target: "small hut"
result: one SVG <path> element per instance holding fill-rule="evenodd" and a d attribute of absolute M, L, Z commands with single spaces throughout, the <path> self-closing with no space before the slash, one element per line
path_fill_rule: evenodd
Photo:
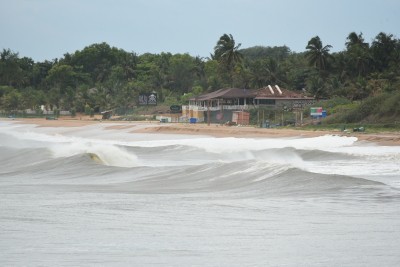
<path fill-rule="evenodd" d="M 107 110 L 102 112 L 101 111 L 102 119 L 110 119 L 112 116 L 113 110 Z"/>

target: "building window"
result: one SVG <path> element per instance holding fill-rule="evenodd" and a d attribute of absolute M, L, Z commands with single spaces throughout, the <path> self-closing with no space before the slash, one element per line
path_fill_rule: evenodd
<path fill-rule="evenodd" d="M 275 105 L 275 99 L 259 99 L 258 102 L 259 105 Z"/>

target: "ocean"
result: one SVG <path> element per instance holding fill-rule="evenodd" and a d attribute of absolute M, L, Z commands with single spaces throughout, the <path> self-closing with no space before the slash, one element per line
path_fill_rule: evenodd
<path fill-rule="evenodd" d="M 330 135 L 308 138 L 244 138 L 132 133 L 132 128 L 113 129 L 108 122 L 81 127 L 53 128 L 0 121 L 0 266 L 400 266 L 400 146 L 383 146 L 359 141 L 355 138 Z"/>

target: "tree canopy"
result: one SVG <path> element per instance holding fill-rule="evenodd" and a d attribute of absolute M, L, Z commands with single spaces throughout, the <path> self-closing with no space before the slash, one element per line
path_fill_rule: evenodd
<path fill-rule="evenodd" d="M 81 111 L 89 108 L 98 111 L 114 108 L 132 108 L 137 105 L 138 94 L 145 92 L 157 92 L 161 101 L 173 97 L 177 102 L 187 100 L 187 95 L 213 91 L 225 87 L 258 88 L 274 83 L 291 90 L 304 90 L 313 96 L 327 98 L 338 96 L 353 100 L 364 99 L 370 96 L 400 90 L 400 41 L 391 34 L 381 32 L 369 43 L 365 42 L 362 33 L 351 32 L 344 40 L 345 50 L 331 54 L 331 46 L 323 43 L 319 36 L 312 37 L 305 46 L 305 52 L 294 53 L 286 46 L 273 47 L 265 46 L 258 46 L 242 49 L 231 34 L 224 34 L 217 40 L 210 58 L 194 57 L 188 54 L 173 54 L 166 52 L 155 54 L 146 53 L 140 55 L 132 51 L 125 51 L 105 43 L 92 44 L 72 53 L 67 53 L 58 59 L 35 62 L 31 58 L 23 57 L 10 49 L 3 49 L 0 54 L 0 110 L 7 111 L 29 109 L 36 109 L 42 105 L 52 108 Z"/>

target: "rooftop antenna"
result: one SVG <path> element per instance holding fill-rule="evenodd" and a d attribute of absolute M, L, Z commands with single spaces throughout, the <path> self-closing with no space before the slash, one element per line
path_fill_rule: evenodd
<path fill-rule="evenodd" d="M 282 92 L 278 85 L 275 85 L 275 87 L 278 91 L 281 96 L 282 94 Z"/>
<path fill-rule="evenodd" d="M 272 89 L 271 85 L 268 85 L 269 91 L 270 89 L 271 94 L 274 94 L 273 87 Z"/>

